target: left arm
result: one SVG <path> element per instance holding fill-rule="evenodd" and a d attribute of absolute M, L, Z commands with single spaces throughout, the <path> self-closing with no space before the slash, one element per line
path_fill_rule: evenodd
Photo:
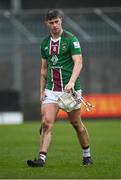
<path fill-rule="evenodd" d="M 67 85 L 66 84 L 65 89 L 68 93 L 69 92 L 73 89 L 74 89 L 75 83 L 81 71 L 82 67 L 82 55 L 73 55 L 72 58 L 74 62 L 74 65 L 71 77 Z"/>

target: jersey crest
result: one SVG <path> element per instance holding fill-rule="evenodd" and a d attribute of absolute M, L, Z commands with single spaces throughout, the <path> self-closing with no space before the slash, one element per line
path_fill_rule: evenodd
<path fill-rule="evenodd" d="M 63 43 L 62 46 L 62 53 L 64 54 L 67 50 L 68 48 L 68 44 L 67 43 Z"/>

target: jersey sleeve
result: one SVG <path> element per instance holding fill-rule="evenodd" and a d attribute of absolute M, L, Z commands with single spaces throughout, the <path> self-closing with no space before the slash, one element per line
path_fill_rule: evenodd
<path fill-rule="evenodd" d="M 71 55 L 75 55 L 82 54 L 82 52 L 79 41 L 78 40 L 76 37 L 77 36 L 73 36 L 71 40 L 71 46 L 70 44 L 71 50 Z"/>
<path fill-rule="evenodd" d="M 44 59 L 46 59 L 46 54 L 45 53 L 43 44 L 42 43 L 40 47 L 41 53 L 41 57 Z"/>

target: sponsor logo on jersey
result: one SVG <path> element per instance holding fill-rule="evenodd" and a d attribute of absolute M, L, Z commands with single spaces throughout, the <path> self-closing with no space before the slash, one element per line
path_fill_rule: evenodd
<path fill-rule="evenodd" d="M 80 48 L 80 45 L 78 41 L 77 42 L 73 42 L 75 48 Z"/>
<path fill-rule="evenodd" d="M 55 65 L 56 65 L 58 61 L 58 57 L 55 55 L 53 55 L 51 59 L 51 60 L 54 66 Z"/>

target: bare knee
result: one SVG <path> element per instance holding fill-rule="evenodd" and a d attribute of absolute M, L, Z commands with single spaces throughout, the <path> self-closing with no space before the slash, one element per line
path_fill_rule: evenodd
<path fill-rule="evenodd" d="M 53 126 L 53 125 L 52 121 L 46 118 L 46 120 L 45 118 L 42 122 L 42 130 L 43 132 L 47 132 L 51 131 L 51 130 Z"/>
<path fill-rule="evenodd" d="M 75 121 L 70 123 L 72 124 L 72 125 L 77 132 L 84 133 L 86 130 L 85 126 L 82 124 L 80 123 L 82 122 Z"/>

